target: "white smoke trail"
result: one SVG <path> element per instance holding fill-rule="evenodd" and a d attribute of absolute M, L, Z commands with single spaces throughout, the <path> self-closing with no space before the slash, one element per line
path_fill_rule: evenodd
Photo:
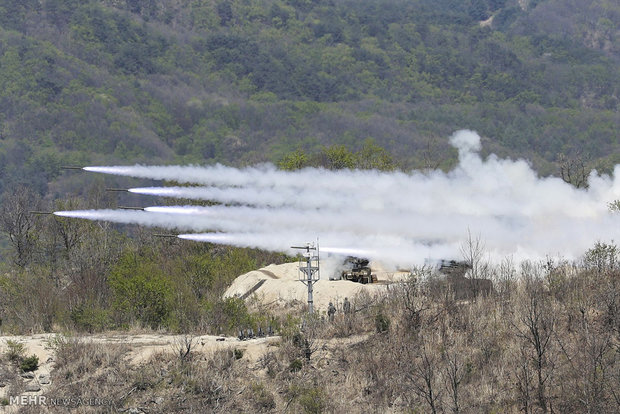
<path fill-rule="evenodd" d="M 171 230 L 194 231 L 245 231 L 246 228 L 243 222 L 212 218 L 206 216 L 196 217 L 190 214 L 181 215 L 177 214 L 125 210 L 105 209 L 101 210 L 92 210 L 58 211 L 52 214 L 63 217 L 78 218 L 90 220 L 116 222 L 114 223 L 135 224 L 154 227 L 159 227 Z M 261 231 L 268 228 L 265 226 L 257 226 L 257 230 Z"/>
<path fill-rule="evenodd" d="M 55 216 L 101 221 L 105 221 L 128 224 L 134 224 L 171 229 L 190 231 L 200 228 L 203 230 L 209 229 L 206 224 L 206 220 L 199 223 L 193 217 L 162 213 L 160 214 L 141 211 L 135 211 L 108 209 L 100 210 L 85 210 L 63 211 L 57 211 L 53 213 Z"/>
<path fill-rule="evenodd" d="M 395 266 L 421 265 L 430 261 L 436 261 L 446 257 L 455 257 L 459 251 L 459 245 L 450 243 L 426 244 L 412 240 L 379 236 L 361 236 L 338 233 L 327 233 L 319 237 L 321 251 L 325 253 L 333 253 L 339 255 L 352 255 L 378 259 Z M 281 231 L 269 233 L 229 233 L 181 234 L 179 238 L 195 241 L 231 245 L 241 247 L 254 247 L 269 250 L 296 253 L 300 250 L 291 249 L 291 240 L 311 240 L 316 233 L 306 233 Z"/>
<path fill-rule="evenodd" d="M 292 207 L 308 209 L 327 208 L 344 208 L 356 202 L 363 203 L 363 197 L 353 194 L 351 199 L 344 200 L 340 198 L 341 193 L 327 190 L 321 192 L 321 197 L 317 197 L 316 191 L 309 191 L 305 189 L 285 187 L 277 188 L 229 187 L 146 187 L 142 188 L 129 188 L 129 192 L 138 194 L 198 200 L 208 200 L 223 203 L 275 207 Z"/>
<path fill-rule="evenodd" d="M 221 244 L 235 245 L 241 247 L 247 247 L 248 243 L 251 243 L 252 247 L 263 248 L 263 249 L 284 251 L 292 254 L 299 253 L 299 249 L 291 246 L 281 247 L 287 244 L 291 244 L 290 241 L 300 237 L 300 233 L 287 232 L 283 233 L 271 233 L 267 234 L 251 233 L 199 233 L 183 234 L 177 235 L 180 239 Z M 356 247 L 342 248 L 344 247 L 333 247 L 322 243 L 319 250 L 324 253 L 333 253 L 339 255 L 343 255 L 372 256 L 378 253 L 372 250 Z M 337 243 L 342 243 L 341 237 L 337 237 Z M 328 244 L 331 237 L 326 235 Z M 305 235 L 310 237 L 310 234 Z"/>
<path fill-rule="evenodd" d="M 267 224 L 251 226 L 249 222 L 240 222 L 196 216 L 191 214 L 175 214 L 120 210 L 80 210 L 76 211 L 58 211 L 53 213 L 57 216 L 153 226 L 174 229 L 202 230 L 206 229 L 223 231 L 227 233 L 186 234 L 177 236 L 183 239 L 232 245 L 242 247 L 253 247 L 295 253 L 290 247 L 291 241 L 300 240 L 310 240 L 319 235 L 322 245 L 321 251 L 342 255 L 361 255 L 374 258 L 380 258 L 394 264 L 421 264 L 429 260 L 437 260 L 443 257 L 452 257 L 457 251 L 457 244 L 444 243 L 433 245 L 415 240 L 385 235 L 365 235 L 356 233 L 319 231 L 306 227 L 302 228 L 292 228 L 287 231 L 273 231 L 273 227 Z M 412 253 L 417 257 L 415 261 L 407 261 L 402 258 Z M 442 251 L 442 257 L 433 257 L 433 251 Z M 247 231 L 248 227 L 259 232 Z"/>
<path fill-rule="evenodd" d="M 522 160 L 503 160 L 491 155 L 484 161 L 477 152 L 480 148 L 480 136 L 470 131 L 459 131 L 451 137 L 451 143 L 459 150 L 459 165 L 450 172 L 414 173 L 310 169 L 293 172 L 279 171 L 269 165 L 240 169 L 218 165 L 210 167 L 86 167 L 90 171 L 208 185 L 212 187 L 174 187 L 130 189 L 135 193 L 210 200 L 222 203 L 242 204 L 244 206 L 215 206 L 206 208 L 190 206 L 151 207 L 142 212 L 128 211 L 74 212 L 74 217 L 151 225 L 181 230 L 223 232 L 216 234 L 184 235 L 183 238 L 286 251 L 292 242 L 303 240 L 313 240 L 317 237 L 334 249 L 351 249 L 365 252 L 369 258 L 404 264 L 419 264 L 428 259 L 459 258 L 459 248 L 469 231 L 483 239 L 490 257 L 498 261 L 510 254 L 515 260 L 544 258 L 548 254 L 575 259 L 598 240 L 610 241 L 618 237 L 620 217 L 607 212 L 607 203 L 620 198 L 620 166 L 616 167 L 613 177 L 591 175 L 588 190 L 577 189 L 556 178 L 541 178 Z"/>
<path fill-rule="evenodd" d="M 271 209 L 266 208 L 214 206 L 209 207 L 191 206 L 155 206 L 144 208 L 147 212 L 167 214 L 166 218 L 175 214 L 196 217 L 190 220 L 184 219 L 184 221 L 195 224 L 194 230 L 200 230 L 201 223 L 244 223 L 243 225 L 248 232 L 264 232 L 270 229 L 283 228 L 300 232 L 315 232 L 319 234 L 327 232 L 347 232 L 362 236 L 368 234 L 378 234 L 423 240 L 461 238 L 463 234 L 455 235 L 453 228 L 457 227 L 466 230 L 468 226 L 485 227 L 487 233 L 509 231 L 519 231 L 528 224 L 523 219 L 487 218 L 456 215 L 427 214 L 420 221 L 420 215 L 415 213 L 401 213 L 397 221 L 383 212 L 354 210 L 345 212 L 329 210 Z M 224 224 L 220 224 L 218 230 L 229 231 Z M 450 224 L 443 227 L 441 223 Z"/>
<path fill-rule="evenodd" d="M 448 173 L 437 171 L 427 174 L 416 173 L 406 174 L 400 172 L 382 173 L 375 171 L 333 171 L 307 169 L 300 172 L 275 171 L 267 167 L 253 169 L 235 170 L 234 180 L 227 180 L 220 176 L 222 170 L 229 171 L 228 167 L 219 166 L 189 170 L 195 175 L 202 171 L 206 180 L 216 182 L 221 187 L 205 187 L 137 188 L 129 190 L 135 193 L 212 200 L 217 202 L 276 207 L 291 207 L 311 209 L 348 209 L 407 212 L 426 214 L 437 213 L 479 216 L 528 216 L 561 215 L 569 217 L 595 217 L 606 212 L 606 204 L 620 197 L 619 168 L 614 178 L 591 175 L 589 190 L 577 189 L 554 177 L 540 178 L 525 161 L 502 160 L 492 156 L 483 161 L 477 153 L 468 152 L 472 148 L 476 148 L 475 141 L 479 137 L 466 130 L 455 135 L 452 141 L 459 144 L 460 162 L 456 169 Z M 151 176 L 158 178 L 166 173 L 176 181 L 200 180 L 183 170 L 176 177 L 172 173 L 172 167 L 101 167 L 103 171 L 112 171 L 146 175 L 152 169 Z M 242 187 L 228 187 L 233 184 Z M 258 176 L 264 170 L 264 176 Z"/>

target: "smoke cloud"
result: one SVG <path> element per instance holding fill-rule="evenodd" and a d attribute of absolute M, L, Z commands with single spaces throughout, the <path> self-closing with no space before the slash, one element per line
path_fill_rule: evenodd
<path fill-rule="evenodd" d="M 613 241 L 619 233 L 620 215 L 609 213 L 607 203 L 620 198 L 620 166 L 616 166 L 613 177 L 591 174 L 588 189 L 577 189 L 556 177 L 539 177 L 526 161 L 502 159 L 492 155 L 484 159 L 478 153 L 481 147 L 480 137 L 473 131 L 458 131 L 449 140 L 458 151 L 460 163 L 451 171 L 413 172 L 409 173 L 350 170 L 335 171 L 311 168 L 291 172 L 279 170 L 268 164 L 240 169 L 218 165 L 207 167 L 183 166 L 138 166 L 85 167 L 87 171 L 201 185 L 185 187 L 151 187 L 129 189 L 133 193 L 211 201 L 221 204 L 208 207 L 184 206 L 148 206 L 145 211 L 103 210 L 56 212 L 57 215 L 161 227 L 177 231 L 198 233 L 179 235 L 183 239 L 291 252 L 289 246 L 318 238 L 322 252 L 362 256 L 401 266 L 420 264 L 430 261 L 461 258 L 461 250 L 469 234 L 483 240 L 489 260 L 499 261 L 508 256 L 518 261 L 528 259 L 537 260 L 549 255 L 575 260 L 597 241 Z"/>

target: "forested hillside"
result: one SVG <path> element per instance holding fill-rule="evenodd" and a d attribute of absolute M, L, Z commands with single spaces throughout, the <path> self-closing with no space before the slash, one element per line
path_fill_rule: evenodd
<path fill-rule="evenodd" d="M 538 179 L 526 163 L 506 161 L 525 157 L 540 175 L 558 175 L 576 187 L 584 187 L 590 168 L 606 174 L 620 161 L 620 2 L 601 0 L 0 0 L 0 334 L 67 333 L 45 341 L 54 354 L 49 360 L 27 355 L 22 343 L 3 337 L 0 355 L 0 407 L 38 386 L 43 396 L 105 397 L 109 407 L 80 407 L 83 412 L 369 412 L 526 412 L 618 412 L 620 407 L 620 250 L 613 240 L 600 240 L 572 262 L 551 246 L 554 238 L 573 245 L 581 233 L 616 229 L 620 201 L 612 191 L 594 199 L 610 204 L 595 207 L 583 200 L 612 187 L 610 180 L 592 180 L 591 192 L 577 190 L 558 179 Z M 422 186 L 401 187 L 365 176 L 345 194 L 339 181 L 319 198 L 349 200 L 348 194 L 361 193 L 358 204 L 369 212 L 342 207 L 327 220 L 330 203 L 312 213 L 334 232 L 360 227 L 351 237 L 367 232 L 360 221 L 384 221 L 397 240 L 415 239 L 430 245 L 466 224 L 468 239 L 460 247 L 468 277 L 455 279 L 430 266 L 412 267 L 403 283 L 382 282 L 383 294 L 350 296 L 353 309 L 334 299 L 338 314 L 308 316 L 303 303 L 287 302 L 284 307 L 222 294 L 237 276 L 266 265 L 294 260 L 281 253 L 159 236 L 139 226 L 69 218 L 47 212 L 141 205 L 140 195 L 104 190 L 136 183 L 137 179 L 61 170 L 62 165 L 133 164 L 223 164 L 241 166 L 269 161 L 288 171 L 307 166 L 387 170 L 452 169 L 458 149 L 471 161 L 466 175 L 479 185 L 465 188 L 448 174 L 418 174 Z M 127 346 L 81 341 L 71 335 L 117 331 L 135 332 L 182 333 L 170 354 L 154 352 L 136 364 Z M 468 219 L 495 235 L 509 228 L 499 242 L 516 248 L 517 254 L 489 264 L 483 237 L 472 237 Z M 232 336 L 269 326 L 278 336 L 252 357 Z M 265 240 L 297 222 L 314 225 L 292 209 L 249 234 Z M 384 202 L 363 204 L 375 182 L 403 200 L 403 208 L 383 209 Z M 450 146 L 447 138 L 460 129 L 476 130 L 482 138 L 482 158 L 493 151 L 497 158 L 477 159 L 478 138 Z M 223 234 L 268 216 L 246 212 L 227 216 Z M 214 334 L 230 348 L 216 352 L 190 335 Z M 548 242 L 550 255 L 535 263 L 517 256 Z M 510 178 L 501 168 L 470 174 L 493 162 L 511 166 Z M 405 209 L 425 197 L 420 188 L 437 198 L 414 209 Z M 421 259 L 427 250 L 392 244 Z M 456 293 L 466 280 L 474 293 L 464 298 Z M 190 200 L 150 198 L 148 203 L 183 203 Z M 21 412 L 41 412 L 41 406 L 14 407 Z M 531 238 L 512 237 L 535 228 Z M 449 200 L 460 209 L 440 209 Z M 487 186 L 478 203 L 468 203 Z M 52 373 L 36 371 L 40 361 Z M 409 234 L 420 222 L 421 234 Z M 252 213 L 264 205 L 253 201 Z M 519 193 L 515 199 L 501 193 Z"/>
<path fill-rule="evenodd" d="M 60 177 L 59 165 L 109 162 L 124 163 L 214 163 L 242 164 L 279 160 L 296 149 L 314 154 L 326 146 L 341 144 L 351 151 L 359 150 L 364 142 L 373 142 L 395 155 L 404 167 L 446 166 L 454 156 L 444 138 L 458 128 L 471 128 L 484 135 L 487 150 L 531 158 L 543 174 L 556 173 L 557 155 L 578 156 L 603 170 L 618 161 L 620 61 L 620 6 L 614 2 L 583 0 L 560 1 L 472 0 L 381 0 L 366 2 L 348 0 L 120 1 L 29 0 L 0 2 L 0 193 L 23 183 L 42 195 L 48 191 L 48 183 Z"/>

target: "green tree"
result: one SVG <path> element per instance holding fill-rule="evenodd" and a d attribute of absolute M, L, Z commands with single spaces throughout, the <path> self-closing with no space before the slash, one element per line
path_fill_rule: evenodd
<path fill-rule="evenodd" d="M 283 170 L 297 170 L 309 166 L 309 158 L 305 152 L 301 149 L 297 149 L 296 151 L 287 155 L 278 162 L 278 167 Z"/>
<path fill-rule="evenodd" d="M 334 170 L 341 169 L 353 169 L 356 165 L 356 159 L 355 155 L 343 145 L 331 145 L 331 146 L 323 148 L 320 155 L 320 165 L 326 168 Z"/>
<path fill-rule="evenodd" d="M 393 170 L 396 166 L 392 156 L 383 148 L 377 145 L 372 138 L 369 138 L 364 141 L 363 147 L 356 153 L 356 167 L 362 169 L 376 169 L 385 171 L 388 170 Z"/>
<path fill-rule="evenodd" d="M 167 318 L 171 310 L 171 303 L 173 295 L 173 287 L 170 280 L 152 255 L 138 254 L 137 252 L 129 251 L 123 255 L 109 275 L 109 284 L 113 297 L 113 307 L 116 312 L 117 320 L 122 323 L 128 323 L 134 319 L 150 327 L 155 328 L 166 325 Z"/>

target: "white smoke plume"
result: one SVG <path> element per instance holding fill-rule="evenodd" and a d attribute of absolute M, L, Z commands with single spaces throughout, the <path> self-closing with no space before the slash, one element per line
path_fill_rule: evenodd
<path fill-rule="evenodd" d="M 209 207 L 181 206 L 153 206 L 141 211 L 116 210 L 57 212 L 59 215 L 163 227 L 180 231 L 219 232 L 182 235 L 185 239 L 285 251 L 293 244 L 320 238 L 321 245 L 343 254 L 351 253 L 400 265 L 420 264 L 433 259 L 460 259 L 460 248 L 470 233 L 481 238 L 485 245 L 490 259 L 498 261 L 509 255 L 515 260 L 544 258 L 547 254 L 575 260 L 598 240 L 609 241 L 616 239 L 620 230 L 620 215 L 609 213 L 607 203 L 620 198 L 620 166 L 616 166 L 613 177 L 591 174 L 588 189 L 577 189 L 558 178 L 538 176 L 526 161 L 500 159 L 493 155 L 484 160 L 479 156 L 480 137 L 472 131 L 458 131 L 449 140 L 459 151 L 459 164 L 450 172 L 411 173 L 350 170 L 337 171 L 309 168 L 294 172 L 280 171 L 270 165 L 239 169 L 220 165 L 207 167 L 153 166 L 108 167 L 85 167 L 87 171 L 196 184 L 203 187 L 153 187 L 129 189 L 134 193 L 183 198 L 211 200 L 223 204 Z"/>

